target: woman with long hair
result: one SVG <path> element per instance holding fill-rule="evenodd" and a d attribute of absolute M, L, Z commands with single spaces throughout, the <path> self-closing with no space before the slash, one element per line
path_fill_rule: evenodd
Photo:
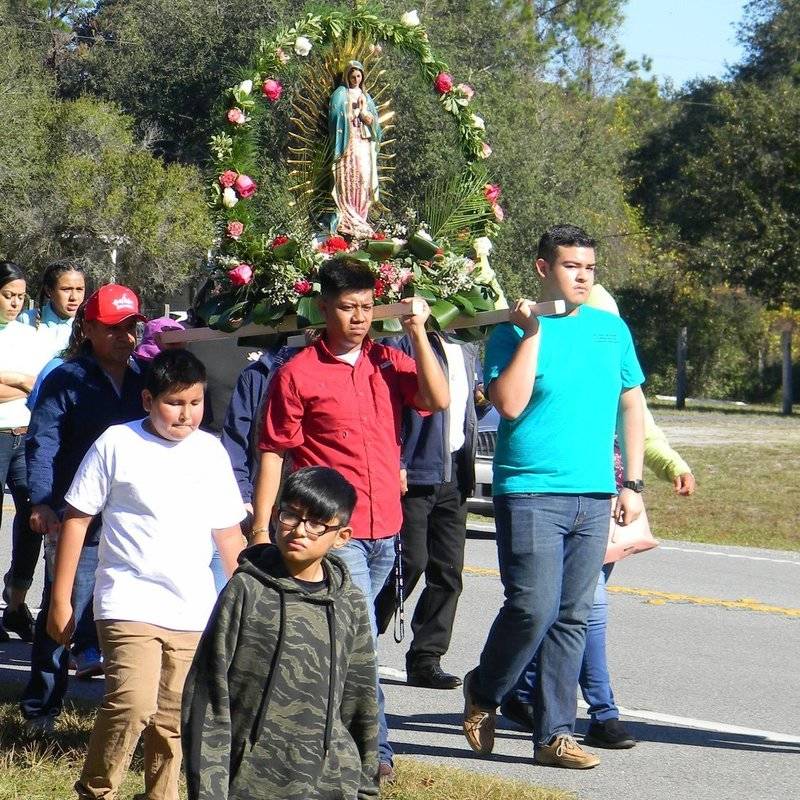
<path fill-rule="evenodd" d="M 74 259 L 62 259 L 50 263 L 45 269 L 41 279 L 41 285 L 38 297 L 38 308 L 20 314 L 19 321 L 33 326 L 42 342 L 43 349 L 49 350 L 49 356 L 54 356 L 67 347 L 76 313 L 84 299 L 86 287 L 84 269 L 81 263 Z"/>
<path fill-rule="evenodd" d="M 6 603 L 0 627 L 0 641 L 9 639 L 7 631 L 13 631 L 26 641 L 32 641 L 33 621 L 24 599 L 31 585 L 40 552 L 41 538 L 30 531 L 29 524 L 30 511 L 25 460 L 25 436 L 30 418 L 27 399 L 46 356 L 34 329 L 16 320 L 23 307 L 27 291 L 26 275 L 16 263 L 0 260 L 0 488 L 6 483 L 13 497 L 15 512 L 11 566 L 4 577 L 3 599 Z"/>

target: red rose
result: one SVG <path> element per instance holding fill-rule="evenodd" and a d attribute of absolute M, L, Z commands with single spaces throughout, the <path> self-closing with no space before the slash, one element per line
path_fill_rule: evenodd
<path fill-rule="evenodd" d="M 376 278 L 374 286 L 374 297 L 378 298 L 382 297 L 385 293 L 385 288 L 386 284 L 382 279 Z"/>
<path fill-rule="evenodd" d="M 383 241 L 387 238 L 385 233 L 381 231 L 377 231 L 371 236 L 372 240 L 379 241 Z"/>
<path fill-rule="evenodd" d="M 313 286 L 308 280 L 304 279 L 299 279 L 293 284 L 294 291 L 300 295 L 305 295 L 309 294 L 312 290 Z"/>
<path fill-rule="evenodd" d="M 274 249 L 282 245 L 287 243 L 289 241 L 289 237 L 285 235 L 279 235 L 274 238 L 271 244 L 271 248 Z"/>
<path fill-rule="evenodd" d="M 348 242 L 342 237 L 336 236 L 332 236 L 323 243 L 320 248 L 321 251 L 327 254 L 332 254 L 339 252 L 347 251 L 349 248 Z"/>
<path fill-rule="evenodd" d="M 220 185 L 224 188 L 229 188 L 233 186 L 238 176 L 237 172 L 233 170 L 226 170 L 219 176 L 218 180 Z"/>
<path fill-rule="evenodd" d="M 241 198 L 246 199 L 252 196 L 257 191 L 257 184 L 249 176 L 240 174 L 236 179 L 233 185 L 233 187 Z"/>
<path fill-rule="evenodd" d="M 250 265 L 243 263 L 228 271 L 228 276 L 232 284 L 239 287 L 249 284 L 253 278 L 253 271 Z"/>
<path fill-rule="evenodd" d="M 238 240 L 244 231 L 244 224 L 241 222 L 236 220 L 227 222 L 226 231 L 227 236 L 234 240 Z"/>
<path fill-rule="evenodd" d="M 447 73 L 443 72 L 437 75 L 434 82 L 435 89 L 441 94 L 445 94 L 453 89 L 453 77 Z"/>
<path fill-rule="evenodd" d="M 278 81 L 273 79 L 266 79 L 261 88 L 263 96 L 269 101 L 274 103 L 279 100 L 282 94 L 283 88 L 282 84 Z"/>
<path fill-rule="evenodd" d="M 496 204 L 499 199 L 501 192 L 501 190 L 499 186 L 495 184 L 490 184 L 486 183 L 484 187 L 484 197 L 490 205 Z"/>

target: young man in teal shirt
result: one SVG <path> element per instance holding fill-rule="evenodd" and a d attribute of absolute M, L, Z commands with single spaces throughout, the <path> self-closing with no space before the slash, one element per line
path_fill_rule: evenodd
<path fill-rule="evenodd" d="M 526 300 L 517 301 L 508 324 L 496 327 L 487 345 L 485 375 L 489 396 L 501 415 L 494 465 L 494 497 L 499 565 L 506 599 L 490 631 L 478 665 L 464 680 L 465 708 L 463 729 L 473 750 L 486 755 L 493 749 L 496 709 L 538 649 L 539 665 L 535 697 L 534 762 L 570 768 L 596 767 L 600 759 L 582 749 L 573 738 L 576 709 L 576 690 L 584 646 L 586 623 L 606 547 L 612 496 L 616 493 L 613 466 L 614 430 L 620 430 L 626 482 L 612 511 L 619 524 L 632 523 L 642 512 L 643 410 L 640 385 L 644 379 L 627 326 L 618 316 L 584 306 L 595 279 L 595 241 L 579 228 L 562 224 L 547 231 L 539 241 L 536 268 L 542 282 L 541 300 L 565 300 L 565 315 L 537 318 Z"/>

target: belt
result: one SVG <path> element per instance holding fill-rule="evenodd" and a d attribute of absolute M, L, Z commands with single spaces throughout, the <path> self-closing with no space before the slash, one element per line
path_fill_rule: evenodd
<path fill-rule="evenodd" d="M 28 430 L 28 426 L 21 426 L 14 428 L 0 428 L 0 433 L 3 433 L 16 436 L 20 436 L 26 434 Z"/>

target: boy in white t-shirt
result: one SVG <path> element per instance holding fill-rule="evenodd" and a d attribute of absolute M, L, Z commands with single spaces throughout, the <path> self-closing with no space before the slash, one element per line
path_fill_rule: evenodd
<path fill-rule="evenodd" d="M 67 509 L 59 539 L 47 629 L 53 639 L 67 644 L 74 628 L 71 594 L 77 563 L 88 525 L 97 513 L 102 517 L 93 611 L 105 660 L 106 692 L 90 739 L 88 753 L 76 790 L 81 798 L 115 797 L 140 734 L 144 731 L 145 791 L 148 800 L 176 800 L 181 759 L 180 710 L 183 682 L 217 596 L 209 566 L 215 542 L 228 575 L 233 573 L 243 541 L 239 524 L 245 513 L 228 455 L 216 438 L 198 429 L 202 418 L 206 375 L 204 365 L 187 350 L 169 350 L 155 357 L 142 395 L 147 419 L 110 427 L 87 452 L 66 495 Z"/>

